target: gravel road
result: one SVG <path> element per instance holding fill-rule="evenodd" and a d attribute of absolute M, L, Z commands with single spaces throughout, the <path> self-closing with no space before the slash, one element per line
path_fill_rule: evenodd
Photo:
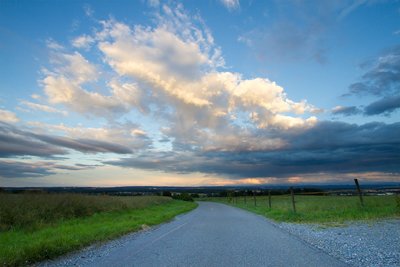
<path fill-rule="evenodd" d="M 39 266 L 348 266 L 347 264 L 317 248 L 262 217 L 240 209 L 217 203 L 201 202 L 196 210 L 178 217 L 173 221 L 148 230 L 142 231 L 102 245 L 96 245 L 53 261 L 42 262 Z"/>

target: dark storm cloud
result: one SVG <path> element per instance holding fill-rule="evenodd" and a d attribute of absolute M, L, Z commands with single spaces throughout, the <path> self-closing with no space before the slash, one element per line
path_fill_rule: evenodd
<path fill-rule="evenodd" d="M 204 152 L 192 152 L 180 153 L 174 152 L 154 153 L 104 163 L 126 167 L 131 167 L 169 172 L 188 173 L 197 172 L 222 175 L 233 178 L 258 177 L 285 177 L 297 175 L 323 172 L 328 173 L 363 172 L 368 171 L 400 172 L 400 123 L 392 124 L 372 123 L 359 126 L 340 122 L 321 122 L 314 127 L 304 131 L 294 131 L 280 136 L 289 144 L 283 150 L 266 151 Z"/>
<path fill-rule="evenodd" d="M 44 143 L 33 139 L 29 137 L 29 133 L 16 129 L 15 127 L 4 123 L 0 123 L 0 157 L 25 156 L 25 155 L 45 157 L 50 157 L 54 155 L 67 154 L 66 150 L 56 146 L 49 144 Z"/>
<path fill-rule="evenodd" d="M 365 74 L 362 76 L 360 81 L 355 83 L 351 84 L 349 88 L 351 94 L 362 95 L 369 94 L 379 96 L 389 96 L 394 94 L 398 95 L 400 92 L 400 45 L 390 49 L 386 51 L 375 60 L 373 61 L 362 64 L 361 67 L 366 70 Z"/>
<path fill-rule="evenodd" d="M 354 106 L 350 106 L 348 107 L 343 107 L 335 108 L 332 112 L 332 114 L 337 115 L 349 116 L 356 115 L 360 113 L 361 113 L 361 111 L 358 107 Z"/>
<path fill-rule="evenodd" d="M 0 123 L 0 157 L 25 156 L 31 156 L 50 157 L 54 155 L 67 154 L 67 148 L 86 153 L 107 153 L 128 154 L 132 152 L 132 150 L 122 145 L 103 141 L 79 138 L 77 139 L 59 136 L 52 136 L 43 134 L 39 134 L 24 130 L 17 129 L 16 127 L 5 123 Z"/>
<path fill-rule="evenodd" d="M 6 161 L 0 161 L 0 177 L 9 178 L 19 178 L 36 177 L 40 177 L 50 175 L 55 173 L 52 169 L 47 166 L 38 164 L 32 164 L 20 162 Z"/>
<path fill-rule="evenodd" d="M 383 113 L 388 114 L 394 111 L 399 108 L 400 108 L 400 95 L 397 96 L 390 97 L 386 97 L 372 103 L 365 107 L 364 113 L 367 115 L 374 115 L 381 114 Z"/>
<path fill-rule="evenodd" d="M 127 154 L 132 153 L 132 150 L 124 146 L 117 144 L 102 141 L 86 139 L 74 139 L 66 137 L 54 136 L 45 135 L 41 134 L 32 134 L 31 135 L 36 138 L 46 143 L 71 149 L 85 153 L 108 153 Z"/>
<path fill-rule="evenodd" d="M 72 171 L 90 169 L 100 165 L 83 165 L 85 164 L 68 165 L 56 164 L 52 162 L 26 162 L 16 161 L 0 160 L 0 177 L 7 178 L 28 178 L 41 177 L 56 174 L 56 170 L 74 170 Z"/>

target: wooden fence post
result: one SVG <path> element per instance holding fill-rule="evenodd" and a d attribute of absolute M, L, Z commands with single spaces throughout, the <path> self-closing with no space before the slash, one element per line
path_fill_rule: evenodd
<path fill-rule="evenodd" d="M 253 191 L 254 202 L 254 206 L 257 206 L 256 195 L 255 191 Z"/>
<path fill-rule="evenodd" d="M 359 184 L 358 179 L 354 179 L 354 181 L 356 185 L 357 190 L 359 195 L 361 205 L 363 208 L 364 204 L 362 194 Z"/>
<path fill-rule="evenodd" d="M 247 191 L 244 191 L 244 202 L 246 206 L 247 204 Z"/>
<path fill-rule="evenodd" d="M 292 202 L 293 212 L 296 213 L 296 208 L 295 203 L 294 192 L 293 187 L 290 187 L 291 198 Z"/>

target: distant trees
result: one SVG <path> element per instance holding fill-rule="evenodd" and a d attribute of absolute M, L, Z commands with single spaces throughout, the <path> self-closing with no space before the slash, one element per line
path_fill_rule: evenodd
<path fill-rule="evenodd" d="M 171 197 L 172 196 L 171 192 L 167 191 L 163 191 L 162 193 L 162 197 L 163 196 Z"/>
<path fill-rule="evenodd" d="M 180 194 L 175 194 L 171 197 L 174 199 L 180 200 L 193 202 L 194 201 L 191 195 L 187 193 L 182 193 Z"/>

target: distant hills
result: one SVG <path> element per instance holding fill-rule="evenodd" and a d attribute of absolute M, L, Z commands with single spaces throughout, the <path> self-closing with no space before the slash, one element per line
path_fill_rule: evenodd
<path fill-rule="evenodd" d="M 355 184 L 304 184 L 290 185 L 286 184 L 284 185 L 260 185 L 252 186 L 248 185 L 226 186 L 203 186 L 195 187 L 173 186 L 134 186 L 112 187 L 5 187 L 1 188 L 2 191 L 19 193 L 23 191 L 42 192 L 61 192 L 65 193 L 69 192 L 76 193 L 103 194 L 131 195 L 156 194 L 168 191 L 169 192 L 184 192 L 209 194 L 218 193 L 226 191 L 239 191 L 254 190 L 258 191 L 271 190 L 286 190 L 292 185 L 296 191 L 320 191 L 330 191 L 351 190 L 355 189 Z M 400 182 L 370 183 L 361 183 L 361 187 L 365 190 L 377 190 L 400 189 Z"/>

